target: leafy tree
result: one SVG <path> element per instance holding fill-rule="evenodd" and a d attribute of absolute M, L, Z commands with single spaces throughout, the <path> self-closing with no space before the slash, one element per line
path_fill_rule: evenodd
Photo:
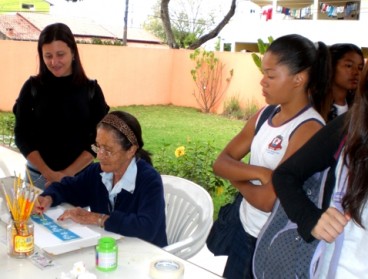
<path fill-rule="evenodd" d="M 160 12 L 160 1 L 162 0 L 157 0 L 157 2 L 153 8 L 153 15 L 148 17 L 148 19 L 144 24 L 144 29 L 145 29 L 153 34 L 157 37 L 161 39 L 162 41 L 167 42 L 167 36 L 162 23 Z"/>
<path fill-rule="evenodd" d="M 159 14 L 156 6 L 155 19 L 151 18 L 150 23 L 145 27 L 157 36 L 167 42 L 170 48 L 181 48 L 196 49 L 209 40 L 216 37 L 222 29 L 229 21 L 235 13 L 236 5 L 236 0 L 232 0 L 231 6 L 229 11 L 216 27 L 211 30 L 208 26 L 213 26 L 215 19 L 213 14 L 209 12 L 206 19 L 202 18 L 198 12 L 202 0 L 182 0 L 179 6 L 183 9 L 173 9 L 169 12 L 169 6 L 170 0 L 159 0 Z M 158 23 L 160 17 L 162 26 Z"/>
<path fill-rule="evenodd" d="M 222 38 L 218 37 L 215 43 L 215 47 L 214 47 L 216 51 L 220 51 L 221 39 Z"/>
<path fill-rule="evenodd" d="M 172 34 L 174 37 L 176 46 L 182 48 L 186 48 L 196 41 L 201 36 L 208 30 L 210 26 L 214 24 L 214 19 L 213 12 L 209 11 L 205 20 L 199 13 L 201 1 L 199 0 L 176 0 L 176 8 L 171 11 L 170 13 L 172 29 Z M 162 21 L 160 12 L 161 6 L 161 0 L 157 0 L 157 2 L 153 9 L 153 16 L 150 16 L 148 21 L 144 24 L 144 28 L 152 33 L 163 41 L 168 42 L 166 32 Z"/>

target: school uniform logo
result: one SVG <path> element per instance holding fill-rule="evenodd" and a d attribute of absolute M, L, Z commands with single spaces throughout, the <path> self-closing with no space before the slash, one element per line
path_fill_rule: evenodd
<path fill-rule="evenodd" d="M 280 135 L 279 135 L 275 137 L 268 146 L 269 149 L 276 151 L 282 149 L 282 145 L 283 137 Z"/>

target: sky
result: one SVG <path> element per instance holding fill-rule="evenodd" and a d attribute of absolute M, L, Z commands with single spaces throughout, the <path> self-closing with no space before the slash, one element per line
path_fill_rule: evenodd
<path fill-rule="evenodd" d="M 61 0 L 53 0 L 51 1 L 54 5 L 52 8 L 51 13 L 57 15 L 62 15 L 84 17 L 91 18 L 98 22 L 111 24 L 116 23 L 123 22 L 124 18 L 125 4 L 125 0 L 84 0 L 76 2 Z M 147 17 L 148 15 L 152 14 L 152 8 L 156 1 L 157 0 L 130 0 L 129 7 L 128 21 L 132 27 L 137 27 L 141 25 Z"/>
<path fill-rule="evenodd" d="M 120 23 L 124 21 L 125 0 L 84 0 L 76 2 L 61 0 L 53 0 L 51 1 L 54 5 L 52 8 L 51 13 L 58 15 L 62 14 L 63 15 L 83 17 L 91 18 L 98 22 L 110 24 Z M 158 0 L 129 0 L 129 4 L 128 25 L 131 27 L 140 27 L 148 16 L 153 14 L 153 7 Z M 219 11 L 224 10 L 227 12 L 230 6 L 231 0 L 172 0 L 169 5 L 169 9 L 174 9 L 176 5 L 182 7 L 186 4 L 193 2 L 200 3 L 202 13 L 216 9 Z M 221 9 L 221 5 L 226 5 L 225 9 Z"/>

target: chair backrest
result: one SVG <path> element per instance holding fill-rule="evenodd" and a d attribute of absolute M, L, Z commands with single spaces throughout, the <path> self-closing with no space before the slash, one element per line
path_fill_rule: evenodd
<path fill-rule="evenodd" d="M 25 171 L 25 168 L 26 160 L 22 154 L 8 147 L 4 146 L 0 144 L 0 177 L 5 177 L 12 176 L 15 174 L 14 173 L 23 175 Z"/>
<path fill-rule="evenodd" d="M 6 177 L 11 175 L 9 170 L 2 158 L 0 158 L 0 177 Z"/>
<path fill-rule="evenodd" d="M 166 175 L 162 175 L 165 196 L 166 212 L 166 229 L 168 240 L 168 244 L 164 249 L 184 259 L 188 259 L 201 250 L 204 245 L 213 222 L 213 204 L 212 199 L 207 191 L 199 185 L 186 179 L 174 176 Z"/>

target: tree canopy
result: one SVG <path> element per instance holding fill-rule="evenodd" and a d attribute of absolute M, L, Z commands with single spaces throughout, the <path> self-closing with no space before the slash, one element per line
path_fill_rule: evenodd
<path fill-rule="evenodd" d="M 175 8 L 169 8 L 170 0 L 159 0 L 155 7 L 153 15 L 145 25 L 146 29 L 152 32 L 158 37 L 165 41 L 171 48 L 181 48 L 196 49 L 209 40 L 215 38 L 235 13 L 236 5 L 236 0 L 231 0 L 230 8 L 227 14 L 213 27 L 216 23 L 215 15 L 212 10 L 206 11 L 206 14 L 199 13 L 202 4 L 202 0 L 174 0 L 170 3 L 175 3 Z"/>

